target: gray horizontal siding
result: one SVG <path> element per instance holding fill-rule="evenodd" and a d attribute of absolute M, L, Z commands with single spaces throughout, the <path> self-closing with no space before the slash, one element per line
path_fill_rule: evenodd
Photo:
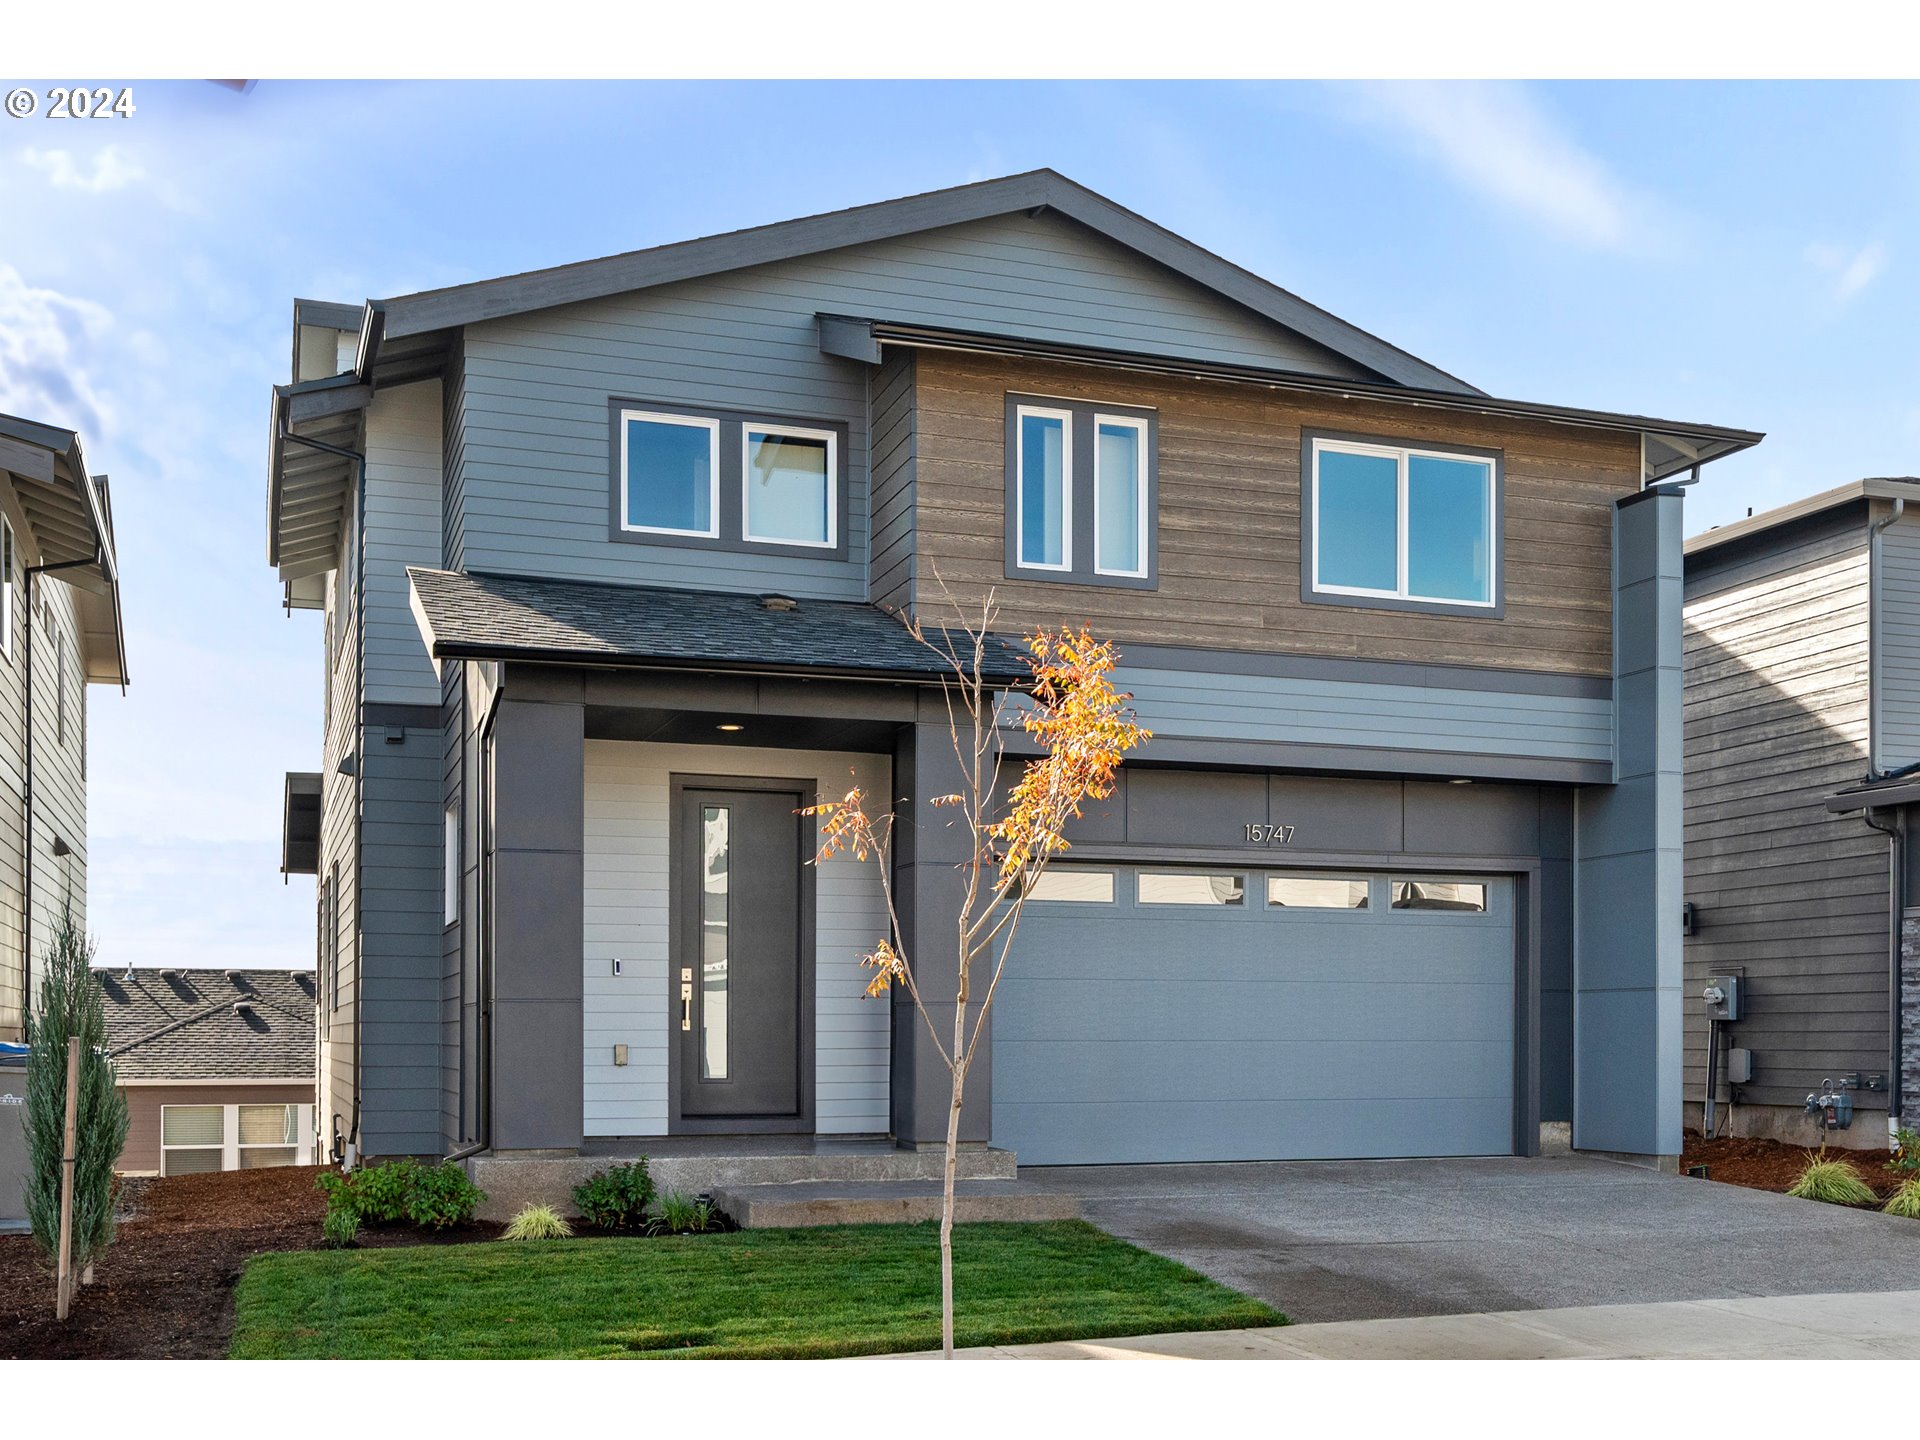
<path fill-rule="evenodd" d="M 476 569 L 676 585 L 782 590 L 809 598 L 865 598 L 869 544 L 867 378 L 864 367 L 819 354 L 815 315 L 837 312 L 1344 376 L 1357 375 L 1356 367 L 1057 215 L 998 218 L 626 295 L 471 325 L 464 339 L 460 493 L 464 514 L 456 529 L 467 567 Z M 764 409 L 770 414 L 844 423 L 849 427 L 850 547 L 846 560 L 783 557 L 616 541 L 609 538 L 611 471 L 606 403 L 614 397 L 693 407 Z"/>
<path fill-rule="evenodd" d="M 1124 667 L 1116 671 L 1116 684 L 1133 694 L 1140 720 L 1159 737 L 1209 738 L 1450 751 L 1609 763 L 1613 760 L 1614 723 L 1612 700 L 1592 697 L 1503 693 L 1402 684 Z"/>
<path fill-rule="evenodd" d="M 1878 768 L 1892 771 L 1920 761 L 1920 515 L 1890 526 L 1882 533 L 1878 585 L 1879 612 L 1877 618 L 1879 647 L 1876 739 Z"/>
<path fill-rule="evenodd" d="M 1754 1052 L 1754 1081 L 1740 1091 L 1746 1103 L 1796 1106 L 1823 1077 L 1887 1067 L 1887 842 L 1855 817 L 1827 813 L 1825 797 L 1862 777 L 1867 767 L 1869 630 L 1867 535 L 1863 516 L 1852 513 L 1775 533 L 1768 543 L 1692 566 L 1687 587 L 1685 654 L 1685 893 L 1697 908 L 1697 931 L 1685 944 L 1685 1101 L 1695 1121 L 1705 1080 L 1706 1024 L 1697 995 L 1712 973 L 1743 974 L 1745 1018 L 1734 1027 L 1734 1043 Z M 1863 1094 L 1858 1103 L 1873 1109 L 1876 1097 Z"/>
<path fill-rule="evenodd" d="M 368 415 L 366 445 L 366 699 L 373 703 L 439 704 L 441 687 L 411 613 L 405 569 L 409 564 L 437 568 L 442 564 L 444 523 L 442 446 L 445 421 L 439 380 L 379 392 Z"/>

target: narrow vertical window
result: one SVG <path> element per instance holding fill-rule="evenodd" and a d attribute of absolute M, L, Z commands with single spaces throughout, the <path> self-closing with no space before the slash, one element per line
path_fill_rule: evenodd
<path fill-rule="evenodd" d="M 459 803 L 447 805 L 444 813 L 443 902 L 444 924 L 451 925 L 457 923 L 460 917 L 461 887 L 461 844 Z"/>
<path fill-rule="evenodd" d="M 1145 561 L 1146 507 L 1145 460 L 1148 428 L 1144 420 L 1097 415 L 1094 466 L 1095 570 L 1102 575 L 1141 577 L 1147 574 Z"/>
<path fill-rule="evenodd" d="M 722 806 L 704 806 L 701 812 L 702 851 L 701 936 L 701 1072 L 704 1079 L 725 1081 L 729 1074 L 729 993 L 730 945 L 729 810 Z"/>
<path fill-rule="evenodd" d="M 50 624 L 48 628 L 49 649 L 56 682 L 56 743 L 64 747 L 67 736 L 67 671 L 64 638 L 59 630 Z"/>
<path fill-rule="evenodd" d="M 1060 570 L 1071 569 L 1072 498 L 1071 493 L 1071 413 L 1020 407 L 1018 421 L 1017 553 L 1021 567 Z"/>
<path fill-rule="evenodd" d="M 340 902 L 339 890 L 340 886 L 339 863 L 336 859 L 331 865 L 328 892 L 329 901 L 325 915 L 329 1005 L 330 1012 L 337 1012 L 340 1007 L 340 957 L 341 953 L 339 932 Z"/>

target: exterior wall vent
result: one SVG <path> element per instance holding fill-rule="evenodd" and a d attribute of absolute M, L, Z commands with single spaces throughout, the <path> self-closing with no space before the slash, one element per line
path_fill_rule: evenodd
<path fill-rule="evenodd" d="M 799 608 L 797 600 L 789 596 L 777 594 L 764 594 L 758 597 L 760 606 L 767 611 L 782 613 L 795 611 Z"/>

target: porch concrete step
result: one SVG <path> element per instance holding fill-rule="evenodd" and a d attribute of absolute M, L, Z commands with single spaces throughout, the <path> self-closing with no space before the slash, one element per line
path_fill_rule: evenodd
<path fill-rule="evenodd" d="M 714 1204 L 744 1229 L 793 1228 L 848 1224 L 916 1223 L 940 1219 L 943 1186 L 937 1181 L 913 1180 L 858 1183 L 809 1182 L 721 1187 L 714 1191 Z M 1080 1218 L 1079 1198 L 1013 1180 L 961 1181 L 956 1186 L 956 1221 L 1037 1222 Z"/>
<path fill-rule="evenodd" d="M 656 1151 L 637 1141 L 630 1153 L 570 1154 L 497 1154 L 473 1156 L 464 1163 L 471 1179 L 488 1197 L 476 1212 L 482 1220 L 505 1222 L 528 1203 L 550 1204 L 569 1215 L 576 1214 L 571 1190 L 600 1170 L 644 1156 L 658 1193 L 707 1194 L 722 1189 L 808 1183 L 860 1184 L 899 1181 L 939 1181 L 944 1158 L 942 1152 L 905 1150 L 885 1141 L 799 1143 L 786 1147 L 744 1147 L 734 1152 L 719 1144 L 680 1145 L 670 1136 Z M 958 1172 L 963 1180 L 1012 1181 L 1017 1169 L 1014 1152 L 997 1148 L 961 1151 Z"/>

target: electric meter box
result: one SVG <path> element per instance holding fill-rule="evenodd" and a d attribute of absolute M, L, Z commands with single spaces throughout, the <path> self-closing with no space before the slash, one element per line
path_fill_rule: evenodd
<path fill-rule="evenodd" d="M 1707 1018 L 1727 1023 L 1740 1019 L 1740 977 L 1727 975 L 1709 977 L 1703 992 Z"/>

